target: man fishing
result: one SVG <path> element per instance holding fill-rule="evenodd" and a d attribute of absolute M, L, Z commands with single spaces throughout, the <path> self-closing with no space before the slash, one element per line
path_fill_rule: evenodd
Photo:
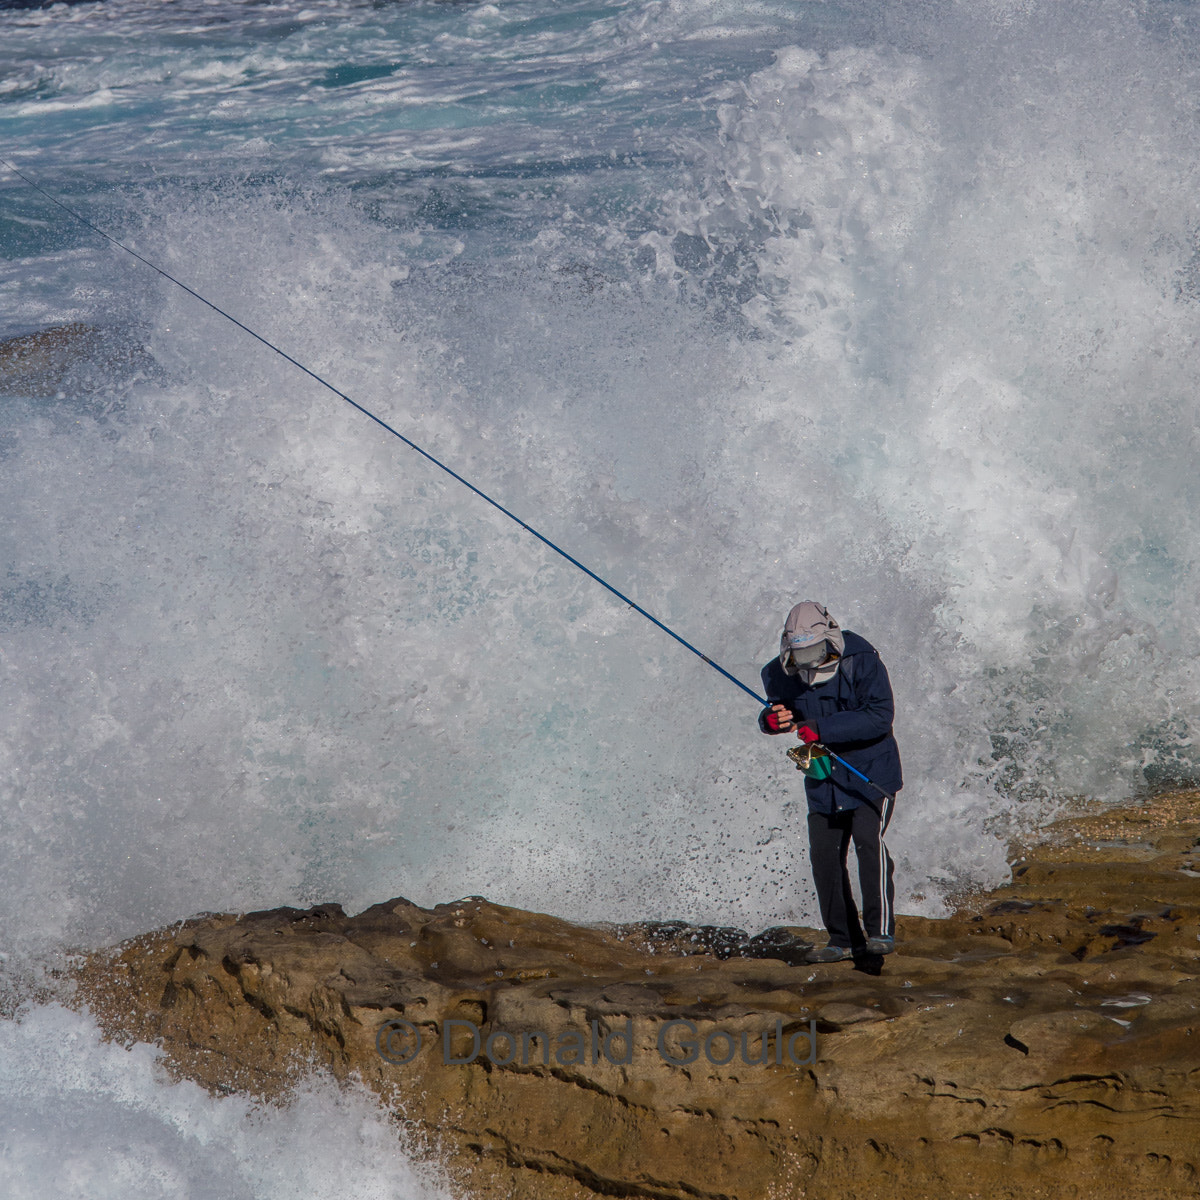
<path fill-rule="evenodd" d="M 795 730 L 806 750 L 791 752 L 805 772 L 811 865 L 822 919 L 829 936 L 829 945 L 809 952 L 808 962 L 831 963 L 863 954 L 888 954 L 894 949 L 893 862 L 883 840 L 902 781 L 899 750 L 892 732 L 894 699 L 887 672 L 876 650 L 861 636 L 841 629 L 823 605 L 809 600 L 796 605 L 787 616 L 778 656 L 763 667 L 762 680 L 769 705 L 760 712 L 759 724 L 764 733 L 783 734 Z M 850 843 L 854 842 L 863 908 L 860 916 L 851 888 L 847 860 Z"/>

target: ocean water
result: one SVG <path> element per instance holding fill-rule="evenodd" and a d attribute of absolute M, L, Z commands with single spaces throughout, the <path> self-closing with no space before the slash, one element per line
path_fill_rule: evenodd
<path fill-rule="evenodd" d="M 193 1082 L 171 1082 L 159 1063 L 160 1051 L 143 1043 L 127 1048 L 103 1041 L 88 1016 L 49 1003 L 14 1020 L 0 1021 L 0 1117 L 5 1135 L 0 1160 L 0 1189 L 8 1200 L 76 1197 L 90 1200 L 293 1200 L 298 1196 L 329 1200 L 351 1196 L 358 1200 L 448 1200 L 451 1193 L 432 1165 L 412 1166 L 401 1149 L 399 1131 L 366 1088 L 341 1087 L 317 1076 L 303 1083 L 287 1107 L 260 1105 L 236 1094 L 215 1099 Z"/>
<path fill-rule="evenodd" d="M 940 912 L 949 889 L 1005 878 L 1005 838 L 1077 794 L 1113 800 L 1197 778 L 1199 481 L 1194 352 L 1200 332 L 1200 90 L 1195 6 L 1178 2 L 979 0 L 839 4 L 670 0 L 359 3 L 107 2 L 0 10 L 0 157 L 353 396 L 551 537 L 754 688 L 792 602 L 815 597 L 879 648 L 892 675 L 906 779 L 891 836 L 903 911 Z M 0 936 L 15 1052 L 6 1084 L 18 1103 L 85 1114 L 89 1128 L 131 1127 L 182 1180 L 121 1195 L 206 1194 L 185 1127 L 226 1128 L 291 1162 L 297 1129 L 319 1111 L 339 1128 L 377 1130 L 354 1100 L 315 1083 L 287 1119 L 169 1089 L 144 1055 L 121 1059 L 85 1022 L 31 1000 L 63 955 L 200 912 L 339 900 L 351 911 L 397 893 L 427 904 L 471 894 L 582 919 L 677 917 L 753 927 L 813 919 L 799 782 L 778 741 L 757 736 L 753 700 L 378 427 L 0 168 L 0 338 L 73 322 L 94 328 L 48 377 L 0 379 Z M 86 1068 L 68 1091 L 32 1045 L 53 1022 L 70 1023 Z M 248 1195 L 268 1195 L 235 1154 L 218 1166 Z M 155 1088 L 172 1097 L 172 1131 L 149 1114 Z M 405 1176 L 405 1196 L 438 1185 Z"/>

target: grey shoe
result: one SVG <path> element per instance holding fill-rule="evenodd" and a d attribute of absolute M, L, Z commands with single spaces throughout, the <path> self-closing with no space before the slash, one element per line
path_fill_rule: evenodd
<path fill-rule="evenodd" d="M 866 953 L 878 955 L 886 955 L 892 953 L 895 947 L 894 938 L 888 937 L 873 937 L 866 940 L 865 947 Z"/>
<path fill-rule="evenodd" d="M 812 964 L 834 963 L 848 959 L 853 956 L 850 948 L 837 946 L 831 944 L 821 948 L 812 950 L 805 956 L 805 962 Z"/>

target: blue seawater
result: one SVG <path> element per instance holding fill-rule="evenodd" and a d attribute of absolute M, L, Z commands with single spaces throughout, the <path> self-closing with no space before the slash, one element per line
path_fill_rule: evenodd
<path fill-rule="evenodd" d="M 1200 335 L 1200 105 L 1195 6 L 1172 2 L 993 0 L 855 3 L 701 0 L 267 2 L 113 0 L 0 11 L 0 158 L 333 383 L 565 547 L 754 688 L 791 603 L 814 597 L 879 647 L 894 681 L 906 778 L 892 834 L 904 911 L 939 912 L 948 889 L 1005 877 L 1005 838 L 1076 794 L 1112 800 L 1197 777 L 1199 510 L 1194 350 Z M 47 376 L 0 379 L 0 936 L 14 1004 L 64 954 L 203 911 L 339 900 L 351 910 L 399 893 L 426 904 L 471 893 L 586 920 L 659 915 L 746 925 L 813 920 L 798 775 L 754 725 L 755 702 L 523 531 L 260 344 L 72 217 L 6 167 L 0 168 L 0 339 L 71 323 L 92 328 Z M 149 1060 L 103 1048 L 84 1019 L 28 1004 L 5 1026 L 13 1103 L 77 1115 L 88 1130 L 134 1129 L 183 1182 L 110 1194 L 206 1194 L 192 1151 L 158 1128 Z M 358 1128 L 360 1113 L 316 1088 L 287 1127 L 187 1096 L 199 1127 L 242 1128 L 244 1146 L 214 1170 L 252 1195 L 271 1195 L 244 1173 L 257 1139 L 294 1165 L 294 1187 L 319 1196 L 327 1186 L 290 1147 L 314 1108 Z M 19 1121 L 29 1179 L 59 1168 L 35 1122 Z M 67 1088 L 43 1044 L 69 1036 L 87 1069 Z M 405 1175 L 389 1196 L 440 1187 Z"/>

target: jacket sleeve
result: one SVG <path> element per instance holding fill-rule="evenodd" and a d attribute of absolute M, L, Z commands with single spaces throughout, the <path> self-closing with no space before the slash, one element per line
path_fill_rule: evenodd
<path fill-rule="evenodd" d="M 891 732 L 894 716 L 894 698 L 886 668 L 876 653 L 857 656 L 853 684 L 855 707 L 821 716 L 818 720 L 818 731 L 821 741 L 835 747 L 839 744 L 872 741 L 885 736 Z"/>

